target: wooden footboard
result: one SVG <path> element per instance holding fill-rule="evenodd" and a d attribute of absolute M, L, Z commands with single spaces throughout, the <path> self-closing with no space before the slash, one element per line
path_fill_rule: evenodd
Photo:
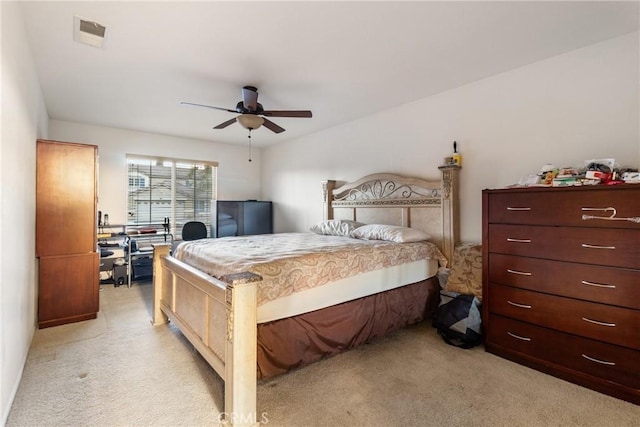
<path fill-rule="evenodd" d="M 153 325 L 159 325 L 172 321 L 225 382 L 225 400 L 221 421 L 234 426 L 251 426 L 259 424 L 256 404 L 257 378 L 257 286 L 263 278 L 252 273 L 241 273 L 225 276 L 219 280 L 169 256 L 170 246 L 166 244 L 154 245 L 153 274 L 154 278 L 153 313 Z M 398 225 L 419 229 L 433 236 L 432 241 L 438 245 L 448 259 L 452 259 L 453 248 L 458 240 L 458 166 L 441 166 L 442 180 L 431 181 L 388 174 L 374 174 L 338 188 L 335 181 L 325 181 L 322 186 L 326 219 L 350 219 L 362 222 Z"/>
<path fill-rule="evenodd" d="M 239 273 L 223 277 L 221 281 L 180 262 L 169 256 L 170 244 L 154 245 L 153 276 L 153 325 L 160 325 L 172 321 L 225 382 L 225 405 L 220 419 L 234 426 L 249 426 L 258 425 L 256 406 L 257 377 L 256 370 L 257 333 L 256 300 L 256 285 L 263 278 L 252 273 Z"/>

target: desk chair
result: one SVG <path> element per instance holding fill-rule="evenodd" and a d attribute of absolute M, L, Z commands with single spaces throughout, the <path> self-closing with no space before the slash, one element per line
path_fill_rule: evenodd
<path fill-rule="evenodd" d="M 190 221 L 185 223 L 182 229 L 182 239 L 186 241 L 201 239 L 207 237 L 207 230 L 206 226 L 203 222 L 195 221 Z"/>

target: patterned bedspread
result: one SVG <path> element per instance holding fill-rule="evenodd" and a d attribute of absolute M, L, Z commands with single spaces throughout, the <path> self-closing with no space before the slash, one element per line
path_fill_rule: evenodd
<path fill-rule="evenodd" d="M 374 240 L 367 241 L 346 237 L 328 236 L 311 233 L 280 233 L 262 235 L 205 239 L 181 243 L 176 249 L 174 257 L 194 267 L 215 277 L 238 272 L 249 271 L 264 277 L 258 287 L 257 304 L 261 305 L 269 301 L 297 292 L 365 272 L 428 258 L 438 260 L 441 266 L 446 266 L 447 260 L 435 245 L 429 242 L 397 243 Z"/>

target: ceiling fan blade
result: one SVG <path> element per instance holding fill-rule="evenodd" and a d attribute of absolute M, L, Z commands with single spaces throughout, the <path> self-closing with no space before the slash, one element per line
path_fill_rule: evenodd
<path fill-rule="evenodd" d="M 180 102 L 181 105 L 195 106 L 208 108 L 225 111 L 234 113 L 238 112 L 235 110 L 229 109 L 221 107 L 199 104 L 187 102 Z"/>
<path fill-rule="evenodd" d="M 258 95 L 256 87 L 250 86 L 244 86 L 242 90 L 243 104 L 245 109 L 252 112 L 257 110 L 258 103 L 257 102 Z"/>
<path fill-rule="evenodd" d="M 267 111 L 263 111 L 258 114 L 270 117 L 287 117 L 308 118 L 312 118 L 312 112 L 308 110 L 269 110 Z"/>
<path fill-rule="evenodd" d="M 228 120 L 214 127 L 213 129 L 221 129 L 225 128 L 230 125 L 236 122 L 238 120 L 235 118 Z"/>
<path fill-rule="evenodd" d="M 280 133 L 285 131 L 286 130 L 273 122 L 265 118 L 262 119 L 264 119 L 263 126 L 269 129 L 275 133 Z"/>

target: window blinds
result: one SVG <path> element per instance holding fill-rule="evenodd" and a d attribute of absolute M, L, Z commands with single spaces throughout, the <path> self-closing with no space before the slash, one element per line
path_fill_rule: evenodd
<path fill-rule="evenodd" d="M 186 160 L 135 156 L 127 156 L 128 170 L 128 225 L 162 225 L 167 217 L 170 221 L 172 234 L 177 238 L 181 238 L 180 233 L 185 221 L 202 221 L 210 230 L 212 201 L 216 196 L 217 162 L 198 162 Z"/>

